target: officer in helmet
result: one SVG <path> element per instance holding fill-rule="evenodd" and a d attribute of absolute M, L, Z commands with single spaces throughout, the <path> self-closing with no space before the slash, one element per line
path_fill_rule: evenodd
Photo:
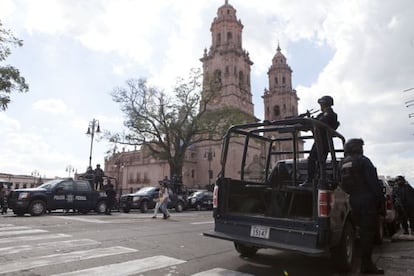
<path fill-rule="evenodd" d="M 317 115 L 316 119 L 317 119 L 326 124 L 335 130 L 339 127 L 339 123 L 337 118 L 337 114 L 333 111 L 332 107 L 334 104 L 334 99 L 330 96 L 324 96 L 318 99 L 318 104 L 320 105 L 321 113 Z M 307 170 L 308 168 L 307 180 L 299 186 L 303 187 L 307 187 L 311 186 L 316 173 L 318 156 L 317 148 L 315 142 L 311 149 L 308 159 L 308 165 Z M 323 160 L 326 160 L 329 150 L 327 134 L 325 133 L 321 133 L 322 139 L 322 151 Z"/>
<path fill-rule="evenodd" d="M 361 274 L 384 274 L 384 270 L 376 267 L 372 259 L 372 255 L 374 244 L 375 236 L 379 226 L 379 214 L 384 215 L 384 197 L 380 183 L 379 183 L 376 169 L 372 163 L 367 157 L 363 155 L 363 147 L 364 143 L 362 139 L 349 139 L 344 146 L 344 153 L 345 157 L 341 164 L 341 185 L 343 190 L 350 195 L 350 201 L 352 212 L 352 217 L 357 227 L 359 225 L 361 249 Z"/>

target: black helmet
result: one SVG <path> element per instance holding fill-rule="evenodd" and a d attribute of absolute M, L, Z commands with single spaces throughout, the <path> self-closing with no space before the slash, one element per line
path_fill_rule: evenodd
<path fill-rule="evenodd" d="M 329 106 L 333 106 L 334 105 L 334 101 L 332 97 L 327 95 L 325 96 L 324 96 L 318 99 L 318 103 L 320 104 L 324 104 Z"/>
<path fill-rule="evenodd" d="M 344 149 L 345 154 L 350 154 L 354 153 L 355 154 L 363 154 L 363 149 L 364 141 L 360 138 L 352 138 L 345 142 Z"/>

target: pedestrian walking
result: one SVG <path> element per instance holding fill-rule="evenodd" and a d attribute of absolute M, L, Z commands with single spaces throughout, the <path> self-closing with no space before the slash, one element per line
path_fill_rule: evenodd
<path fill-rule="evenodd" d="M 362 139 L 349 139 L 344 146 L 344 153 L 345 157 L 341 165 L 341 183 L 343 190 L 350 195 L 350 203 L 355 224 L 359 227 L 361 248 L 361 265 L 360 269 L 362 274 L 384 274 L 384 270 L 377 267 L 372 259 L 372 255 L 374 244 L 375 235 L 379 226 L 379 215 L 384 215 L 384 196 L 378 178 L 376 169 L 372 163 L 367 157 L 363 155 L 363 147 L 364 143 Z"/>
<path fill-rule="evenodd" d="M 163 214 L 163 219 L 168 219 L 170 216 L 170 214 L 168 210 L 168 204 L 170 200 L 169 197 L 169 190 L 167 186 L 165 185 L 161 188 L 163 189 L 162 194 L 160 205 L 160 209 Z"/>
<path fill-rule="evenodd" d="M 164 190 L 165 192 L 165 188 L 166 187 L 162 186 L 159 191 L 158 195 L 159 196 L 155 199 L 156 203 L 154 210 L 154 213 L 152 217 L 153 219 L 157 218 L 158 211 L 161 205 L 161 201 L 163 196 Z"/>
<path fill-rule="evenodd" d="M 330 96 L 324 96 L 317 100 L 320 105 L 321 113 L 317 115 L 316 119 L 326 124 L 330 127 L 335 130 L 339 127 L 340 124 L 337 118 L 337 114 L 333 111 L 332 107 L 334 104 L 334 99 Z M 311 187 L 317 170 L 318 162 L 318 153 L 317 148 L 315 142 L 310 151 L 307 164 L 307 180 L 299 186 L 303 187 Z M 321 161 L 325 162 L 329 151 L 328 139 L 326 131 L 325 133 L 321 133 L 322 142 L 320 150 L 323 151 L 319 154 L 324 158 Z"/>

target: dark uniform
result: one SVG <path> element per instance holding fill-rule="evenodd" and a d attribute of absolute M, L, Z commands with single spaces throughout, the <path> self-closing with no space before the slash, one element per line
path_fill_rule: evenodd
<path fill-rule="evenodd" d="M 411 235 L 414 235 L 414 189 L 407 182 L 403 176 L 398 176 L 396 180 L 397 186 L 393 188 L 394 205 L 397 211 L 398 219 L 399 224 L 400 222 L 405 234 L 409 234 L 409 226 L 411 230 Z"/>
<path fill-rule="evenodd" d="M 345 157 L 341 165 L 342 189 L 350 195 L 350 202 L 352 210 L 352 216 L 356 226 L 360 226 L 361 258 L 361 273 L 384 274 L 383 270 L 376 267 L 372 260 L 372 255 L 375 237 L 378 227 L 379 219 L 379 214 L 384 215 L 384 197 L 381 187 L 379 183 L 376 169 L 368 158 L 363 155 L 363 139 L 351 139 L 346 142 L 344 147 Z"/>
<path fill-rule="evenodd" d="M 100 168 L 100 164 L 97 164 L 95 170 L 94 169 L 95 183 L 95 190 L 102 190 L 103 188 L 103 183 L 104 171 Z"/>
<path fill-rule="evenodd" d="M 105 214 L 110 215 L 111 215 L 111 211 L 114 205 L 116 198 L 116 192 L 114 189 L 113 184 L 110 183 L 106 185 L 105 190 L 107 197 L 107 204 Z"/>
<path fill-rule="evenodd" d="M 92 190 L 94 190 L 95 175 L 93 170 L 91 166 L 88 166 L 87 170 L 81 177 L 89 182 L 91 189 Z"/>
<path fill-rule="evenodd" d="M 321 107 L 322 113 L 318 114 L 317 119 L 322 122 L 326 124 L 335 130 L 339 127 L 339 123 L 337 118 L 337 114 L 333 110 L 331 106 L 333 105 L 333 98 L 329 96 L 325 96 L 317 100 Z M 308 166 L 307 171 L 308 169 L 307 180 L 301 186 L 306 186 L 311 184 L 315 176 L 317 167 L 318 155 L 316 144 L 314 143 L 311 149 L 308 159 Z M 322 146 L 321 151 L 322 160 L 326 160 L 329 150 L 328 140 L 327 133 L 321 133 L 322 139 Z"/>

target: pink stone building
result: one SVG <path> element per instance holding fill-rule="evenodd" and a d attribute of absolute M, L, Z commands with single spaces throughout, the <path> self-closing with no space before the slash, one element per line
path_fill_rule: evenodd
<path fill-rule="evenodd" d="M 201 59 L 203 71 L 203 97 L 209 92 L 206 84 L 213 80 L 218 90 L 218 95 L 207 108 L 212 110 L 225 106 L 231 106 L 239 109 L 255 118 L 251 87 L 251 67 L 253 63 L 250 59 L 249 54 L 242 46 L 242 38 L 243 24 L 237 17 L 235 8 L 226 1 L 219 9 L 210 27 L 211 37 L 211 46 L 205 50 Z M 127 192 L 134 191 L 144 186 L 157 184 L 159 180 L 169 177 L 169 167 L 167 162 L 155 159 L 144 150 L 115 153 L 105 161 L 105 173 L 119 179 L 118 189 Z M 263 101 L 266 121 L 298 115 L 298 99 L 296 91 L 292 87 L 292 71 L 285 57 L 278 46 L 268 71 L 269 83 L 269 88 L 264 90 Z M 219 171 L 220 165 L 221 142 L 208 141 L 199 144 L 187 151 L 182 177 L 185 187 L 204 188 L 207 184 L 212 184 Z M 252 176 L 258 173 L 263 168 L 260 162 L 261 149 L 259 145 L 255 148 L 256 153 L 248 161 Z M 235 144 L 230 148 L 235 160 L 242 154 L 241 146 Z M 235 175 L 241 170 L 232 166 L 230 162 L 230 169 Z M 287 145 L 279 144 L 282 149 Z"/>

